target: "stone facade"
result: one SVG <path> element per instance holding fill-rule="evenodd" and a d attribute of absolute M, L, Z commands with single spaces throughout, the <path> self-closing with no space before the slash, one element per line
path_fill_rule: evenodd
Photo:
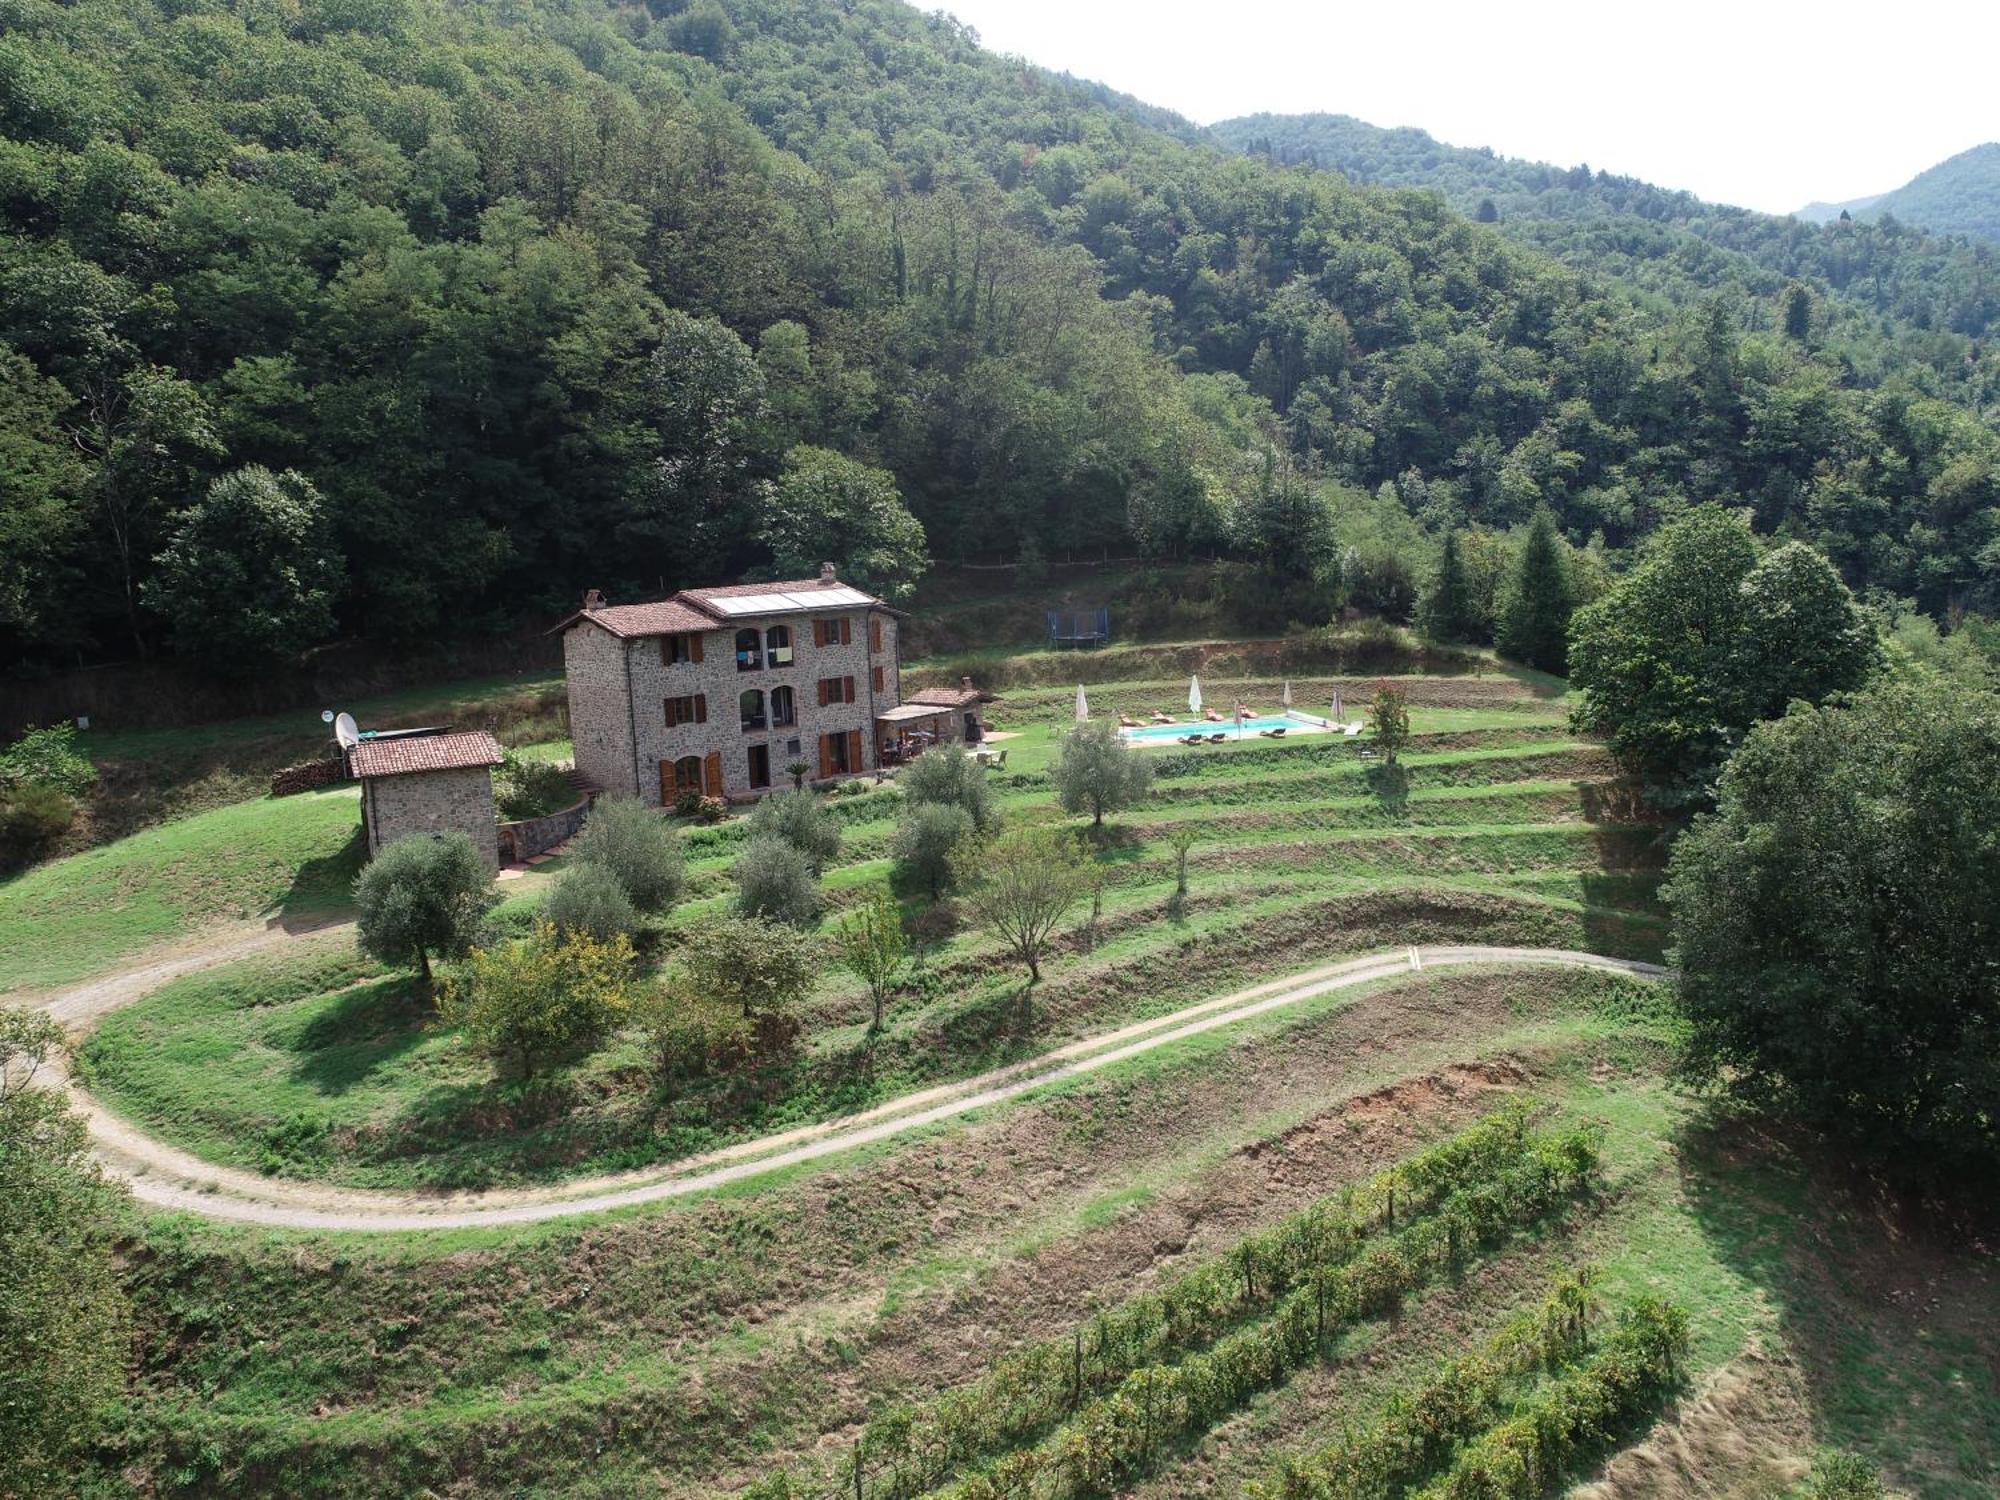
<path fill-rule="evenodd" d="M 882 607 L 849 606 L 821 611 L 735 618 L 703 630 L 621 637 L 581 616 L 564 629 L 571 729 L 578 771 L 607 792 L 638 797 L 654 806 L 670 804 L 679 786 L 740 800 L 791 785 L 785 766 L 796 759 L 808 764 L 810 782 L 875 770 L 879 760 L 875 715 L 901 701 L 896 616 Z M 756 632 L 755 666 L 739 668 L 738 639 Z M 822 703 L 821 680 L 839 684 Z M 781 688 L 790 690 L 789 720 L 785 718 Z M 747 707 L 762 711 L 746 717 L 745 693 L 758 694 Z"/>
<path fill-rule="evenodd" d="M 498 835 L 490 768 L 482 765 L 404 774 L 367 777 L 363 778 L 363 811 L 371 859 L 387 844 L 411 834 L 434 835 L 459 830 L 468 834 L 490 870 L 498 870 Z"/>

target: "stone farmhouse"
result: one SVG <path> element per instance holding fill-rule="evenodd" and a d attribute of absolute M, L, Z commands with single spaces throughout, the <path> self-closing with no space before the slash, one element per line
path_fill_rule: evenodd
<path fill-rule="evenodd" d="M 928 742 L 980 737 L 975 692 L 965 687 L 902 699 L 897 642 L 902 612 L 840 581 L 827 563 L 818 579 L 683 590 L 665 600 L 614 606 L 592 589 L 580 609 L 554 628 L 563 638 L 576 771 L 598 788 L 663 807 L 683 793 L 745 801 L 792 782 L 786 767 L 803 761 L 808 779 L 822 782 L 875 771 Z"/>

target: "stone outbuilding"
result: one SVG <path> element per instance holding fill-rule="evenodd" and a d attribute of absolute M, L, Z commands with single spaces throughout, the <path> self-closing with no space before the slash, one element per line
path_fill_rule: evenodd
<path fill-rule="evenodd" d="M 504 756 L 493 734 L 483 731 L 367 736 L 346 751 L 349 774 L 361 780 L 363 817 L 371 860 L 387 844 L 414 833 L 436 836 L 452 831 L 466 832 L 491 871 L 499 869 L 497 820 L 491 772 Z"/>

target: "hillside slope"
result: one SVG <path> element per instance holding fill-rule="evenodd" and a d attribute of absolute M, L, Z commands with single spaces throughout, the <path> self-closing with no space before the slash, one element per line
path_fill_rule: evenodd
<path fill-rule="evenodd" d="M 2000 393 L 2000 356 L 1983 340 L 1995 292 L 1871 229 L 1824 284 L 1814 262 L 1708 278 L 1713 304 L 1660 294 L 1659 267 L 1687 260 L 1685 238 L 1576 258 L 1587 275 L 1452 214 L 1431 195 L 1381 191 L 1192 144 L 1174 116 L 985 51 L 958 24 L 885 0 L 813 7 L 776 0 L 700 0 L 667 13 L 595 0 L 307 0 L 295 9 L 161 0 L 7 0 L 0 54 L 0 401 L 0 656 L 42 666 L 175 648 L 219 669 L 263 670 L 330 631 L 394 640 L 475 635 L 554 613 L 588 584 L 625 596 L 749 572 L 772 562 L 771 492 L 796 444 L 820 445 L 890 471 L 937 557 L 1027 560 L 1083 550 L 1243 557 L 1326 610 L 1345 588 L 1331 517 L 1380 486 L 1425 523 L 1515 524 L 1547 504 L 1574 536 L 1626 546 L 1686 496 L 1754 502 L 1761 524 L 1817 538 L 1853 578 L 1944 608 L 1993 602 L 1999 461 L 1979 411 Z M 177 546 L 197 579 L 245 573 L 282 592 L 304 571 L 331 582 L 233 660 L 202 644 L 155 561 Z M 263 549 L 194 512 L 214 480 L 248 464 L 300 471 L 322 497 L 282 540 L 315 569 L 265 567 Z"/>
<path fill-rule="evenodd" d="M 1939 233 L 1963 235 L 2000 243 L 2000 142 L 1989 142 L 1964 151 L 1922 172 L 1905 185 L 1886 193 L 1838 204 L 1809 204 L 1797 216 L 1819 223 L 1838 218 L 1842 210 L 1857 218 L 1880 219 L 1885 213 L 1903 222 Z"/>

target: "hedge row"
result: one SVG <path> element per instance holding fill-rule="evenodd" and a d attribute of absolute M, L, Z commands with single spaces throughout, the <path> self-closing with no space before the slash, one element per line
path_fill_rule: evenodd
<path fill-rule="evenodd" d="M 1212 1426 L 1256 1393 L 1276 1387 L 1299 1368 L 1322 1355 L 1328 1339 L 1355 1322 L 1390 1313 L 1418 1286 L 1462 1262 L 1468 1253 L 1540 1218 L 1585 1187 L 1598 1162 L 1597 1132 L 1582 1127 L 1526 1139 L 1523 1160 L 1452 1192 L 1426 1216 L 1348 1263 L 1311 1266 L 1270 1315 L 1173 1364 L 1153 1364 L 1130 1373 L 1112 1392 L 1085 1403 L 1075 1417 L 1035 1447 L 1016 1450 L 986 1469 L 936 1493 L 948 1500 L 997 1500 L 1004 1496 L 1062 1500 L 1108 1493 L 1152 1460 L 1163 1445 Z"/>
<path fill-rule="evenodd" d="M 1566 1363 L 1585 1351 L 1595 1301 L 1590 1291 L 1593 1273 L 1586 1267 L 1557 1279 L 1542 1304 L 1509 1320 L 1485 1345 L 1469 1354 L 1439 1363 L 1419 1386 L 1394 1393 L 1380 1418 L 1306 1457 L 1284 1460 L 1273 1480 L 1247 1485 L 1246 1494 L 1256 1500 L 1368 1500 L 1401 1492 L 1444 1464 L 1457 1444 L 1477 1434 L 1497 1420 L 1525 1376 Z"/>
<path fill-rule="evenodd" d="M 1538 1390 L 1507 1420 L 1462 1449 L 1448 1471 L 1416 1494 L 1416 1500 L 1538 1500 L 1583 1458 L 1591 1457 L 1650 1408 L 1674 1384 L 1690 1343 L 1686 1314 L 1677 1306 L 1645 1297 L 1621 1315 L 1619 1325 L 1589 1362 Z"/>
<path fill-rule="evenodd" d="M 870 1500 L 903 1500 L 945 1480 L 982 1456 L 1005 1451 L 1071 1415 L 1083 1401 L 1112 1388 L 1133 1370 L 1203 1345 L 1293 1290 L 1312 1270 L 1343 1263 L 1370 1237 L 1404 1219 L 1429 1212 L 1448 1195 L 1522 1160 L 1530 1149 L 1533 1100 L 1521 1100 L 1365 1182 L 1320 1200 L 1152 1293 L 1139 1294 L 1095 1316 L 1067 1337 L 1039 1342 L 998 1360 L 982 1380 L 941 1395 L 921 1408 L 903 1406 L 884 1412 L 866 1425 L 857 1448 L 865 1468 L 878 1471 L 865 1487 Z M 784 1500 L 788 1497 L 852 1497 L 854 1489 L 851 1464 L 838 1479 L 775 1474 L 751 1489 L 748 1500 Z"/>

